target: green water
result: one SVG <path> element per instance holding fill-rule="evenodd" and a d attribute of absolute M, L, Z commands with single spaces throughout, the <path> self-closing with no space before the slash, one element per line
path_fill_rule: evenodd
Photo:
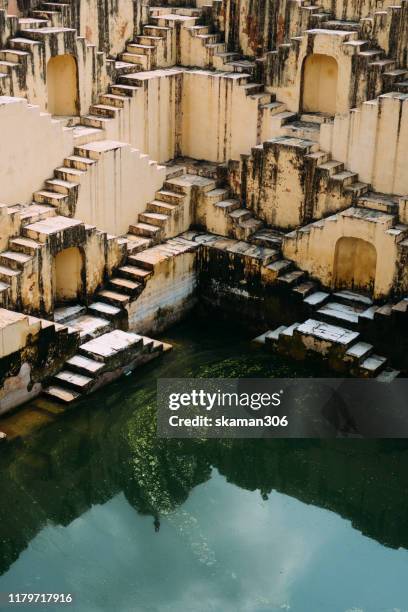
<path fill-rule="evenodd" d="M 218 441 L 169 441 L 156 439 L 154 417 L 155 384 L 157 377 L 224 376 L 317 376 L 326 374 L 314 365 L 291 363 L 252 347 L 238 331 L 195 320 L 175 328 L 166 338 L 176 346 L 174 352 L 112 385 L 19 442 L 2 448 L 0 462 L 0 592 L 72 592 L 75 604 L 66 608 L 82 612 L 104 611 L 167 612 L 261 612 L 271 611 L 310 612 L 406 612 L 408 608 L 408 523 L 407 500 L 408 478 L 408 443 L 353 440 L 313 441 L 256 440 Z M 65 609 L 48 606 L 40 609 Z"/>

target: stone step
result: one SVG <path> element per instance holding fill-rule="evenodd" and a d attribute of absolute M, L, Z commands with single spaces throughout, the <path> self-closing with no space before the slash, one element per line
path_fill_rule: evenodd
<path fill-rule="evenodd" d="M 152 46 L 157 47 L 160 45 L 166 44 L 163 38 L 159 36 L 138 35 L 135 39 L 137 44 L 148 46 Z"/>
<path fill-rule="evenodd" d="M 160 228 L 164 228 L 166 224 L 170 219 L 169 215 L 160 213 L 151 212 L 147 212 L 139 214 L 139 223 L 149 224 Z"/>
<path fill-rule="evenodd" d="M 369 191 L 370 187 L 369 184 L 358 181 L 356 181 L 351 184 L 346 186 L 345 189 L 345 193 L 349 194 L 351 195 L 353 199 L 359 198 L 360 197 Z"/>
<path fill-rule="evenodd" d="M 155 51 L 156 47 L 153 45 L 146 45 L 134 43 L 129 43 L 126 48 L 129 53 L 132 53 L 140 55 L 149 55 L 153 53 Z"/>
<path fill-rule="evenodd" d="M 237 235 L 242 235 L 246 241 L 251 235 L 255 233 L 265 225 L 260 219 L 253 218 L 255 217 L 250 217 L 250 218 L 239 222 L 239 227 L 245 232 L 237 231 Z"/>
<path fill-rule="evenodd" d="M 128 255 L 136 254 L 148 248 L 152 245 L 152 240 L 147 238 L 143 238 L 132 234 L 126 234 L 127 245 L 126 243 Z"/>
<path fill-rule="evenodd" d="M 86 171 L 93 165 L 96 164 L 96 160 L 81 156 L 77 155 L 73 155 L 64 159 L 64 166 L 70 168 Z"/>
<path fill-rule="evenodd" d="M 377 320 L 383 320 L 388 318 L 391 317 L 393 310 L 392 312 L 393 304 L 391 303 L 387 303 L 377 308 L 374 314 L 374 319 Z"/>
<path fill-rule="evenodd" d="M 57 179 L 68 182 L 76 182 L 79 184 L 80 179 L 86 174 L 86 170 L 79 170 L 75 168 L 59 167 L 54 170 L 54 174 Z"/>
<path fill-rule="evenodd" d="M 364 308 L 364 309 L 369 307 L 373 305 L 371 298 L 359 293 L 348 290 L 341 290 L 333 293 L 333 297 L 336 301 L 347 305 Z"/>
<path fill-rule="evenodd" d="M 317 311 L 317 315 L 324 321 L 331 323 L 345 324 L 354 329 L 358 327 L 359 317 L 362 308 L 356 308 L 353 306 L 342 304 L 338 302 L 328 302 Z"/>
<path fill-rule="evenodd" d="M 23 253 L 16 251 L 9 251 L 3 251 L 0 255 L 0 265 L 3 266 L 8 267 L 14 270 L 23 270 L 26 264 L 27 264 L 33 260 L 33 256 Z"/>
<path fill-rule="evenodd" d="M 282 275 L 288 272 L 293 268 L 293 264 L 291 261 L 283 259 L 279 259 L 274 262 L 266 266 L 266 268 L 271 276 L 271 280 L 274 281 Z"/>
<path fill-rule="evenodd" d="M 390 367 L 386 367 L 380 374 L 376 376 L 376 380 L 379 382 L 389 383 L 391 382 L 400 376 L 401 372 Z"/>
<path fill-rule="evenodd" d="M 125 95 L 109 94 L 101 94 L 99 97 L 100 104 L 105 105 L 107 105 L 111 107 L 124 108 L 125 103 L 127 99 Z"/>
<path fill-rule="evenodd" d="M 48 204 L 57 208 L 67 201 L 67 197 L 65 194 L 57 193 L 52 191 L 44 190 L 40 190 L 42 191 L 35 192 L 33 196 L 34 202 L 41 204 Z"/>
<path fill-rule="evenodd" d="M 152 276 L 153 272 L 153 268 L 149 268 L 145 261 L 139 258 L 138 259 L 138 255 L 128 257 L 128 265 L 123 266 L 118 269 L 118 272 L 125 278 L 131 279 L 136 281 L 144 283 Z"/>
<path fill-rule="evenodd" d="M 282 275 L 278 277 L 278 282 L 288 287 L 292 287 L 300 282 L 305 276 L 305 272 L 298 270 L 294 270 Z"/>
<path fill-rule="evenodd" d="M 27 255 L 34 256 L 41 248 L 41 244 L 35 241 L 28 238 L 19 237 L 14 239 L 10 239 L 9 244 L 11 250 L 26 254 Z"/>
<path fill-rule="evenodd" d="M 240 209 L 241 204 L 239 200 L 233 199 L 228 199 L 226 200 L 222 200 L 216 203 L 215 206 L 217 209 L 221 210 L 226 214 L 228 214 L 236 210 Z"/>
<path fill-rule="evenodd" d="M 126 364 L 131 360 L 133 356 L 140 352 L 143 348 L 143 341 L 142 337 L 135 334 L 119 330 L 115 330 L 96 339 L 90 341 L 80 346 L 79 353 L 84 356 L 93 360 L 108 364 L 117 362 L 122 358 Z"/>
<path fill-rule="evenodd" d="M 398 214 L 398 202 L 391 197 L 388 197 L 383 194 L 376 193 L 372 192 L 368 192 L 368 193 L 358 199 L 357 206 L 391 214 Z"/>
<path fill-rule="evenodd" d="M 341 184 L 341 185 L 345 187 L 349 186 L 353 183 L 358 179 L 358 175 L 359 174 L 345 170 L 332 175 L 331 175 L 330 179 L 332 182 L 336 182 Z"/>
<path fill-rule="evenodd" d="M 284 338 L 291 338 L 293 337 L 295 332 L 298 328 L 300 325 L 300 323 L 296 322 L 286 327 L 279 333 L 279 339 Z"/>
<path fill-rule="evenodd" d="M 229 189 L 221 188 L 216 188 L 207 192 L 205 195 L 206 202 L 210 205 L 214 205 L 218 202 L 223 201 L 229 198 Z"/>
<path fill-rule="evenodd" d="M 129 295 L 115 291 L 107 290 L 102 290 L 97 293 L 96 297 L 98 301 L 105 302 L 114 306 L 124 308 L 129 303 L 131 299 Z"/>
<path fill-rule="evenodd" d="M 33 49 L 41 44 L 39 41 L 34 40 L 21 36 L 20 37 L 16 37 L 10 40 L 9 39 L 9 44 L 12 49 L 19 49 L 25 51 L 33 52 Z"/>
<path fill-rule="evenodd" d="M 145 54 L 137 54 L 133 52 L 125 52 L 120 55 L 121 60 L 125 62 L 131 63 L 135 65 L 135 71 L 138 66 L 141 70 L 149 70 L 150 66 L 150 56 Z"/>
<path fill-rule="evenodd" d="M 106 117 L 97 115 L 89 114 L 81 118 L 81 125 L 87 126 L 89 127 L 101 129 L 105 129 L 106 125 L 113 119 Z"/>
<path fill-rule="evenodd" d="M 93 142 L 98 141 L 105 139 L 105 133 L 104 129 L 95 128 L 79 124 L 73 127 L 73 137 L 75 146 L 79 146 L 89 144 Z"/>
<path fill-rule="evenodd" d="M 229 216 L 235 223 L 240 224 L 241 222 L 249 220 L 252 216 L 252 212 L 247 209 L 241 208 L 237 208 L 232 211 L 229 215 Z"/>
<path fill-rule="evenodd" d="M 50 218 L 56 216 L 57 212 L 56 208 L 53 206 L 45 205 L 41 205 L 35 202 L 20 211 L 20 220 L 22 225 L 25 225 Z"/>
<path fill-rule="evenodd" d="M 78 304 L 73 305 L 61 306 L 55 309 L 54 314 L 54 321 L 60 323 L 60 324 L 67 323 L 71 321 L 81 315 L 85 314 L 87 309 L 85 305 Z"/>
<path fill-rule="evenodd" d="M 0 60 L 5 61 L 11 62 L 13 64 L 18 63 L 22 60 L 26 59 L 30 54 L 28 51 L 24 51 L 16 49 L 2 49 L 0 52 Z"/>
<path fill-rule="evenodd" d="M 177 210 L 177 205 L 168 203 L 163 201 L 153 200 L 147 204 L 146 210 L 150 213 L 155 213 L 169 216 L 176 208 Z"/>
<path fill-rule="evenodd" d="M 323 350 L 320 341 L 323 341 L 325 347 L 330 346 L 337 346 L 345 350 L 346 350 L 359 339 L 359 333 L 337 325 L 333 325 L 319 320 L 309 319 L 296 328 L 296 334 L 306 339 L 309 338 L 315 338 L 318 342 L 314 348 L 311 343 L 307 342 L 307 346 L 312 350 L 319 352 Z"/>
<path fill-rule="evenodd" d="M 24 31 L 26 29 L 33 29 L 43 27 L 47 27 L 49 24 L 49 20 L 30 17 L 25 17 L 27 18 L 19 18 L 18 23 L 19 29 L 20 31 Z"/>
<path fill-rule="evenodd" d="M 117 76 L 119 77 L 123 75 L 130 74 L 136 71 L 135 69 L 135 65 L 133 63 L 121 61 L 116 61 L 115 64 L 115 68 Z"/>
<path fill-rule="evenodd" d="M 43 390 L 44 394 L 45 394 L 53 399 L 67 404 L 71 403 L 81 397 L 81 393 L 76 391 L 67 389 L 59 385 L 53 384 L 48 386 Z"/>
<path fill-rule="evenodd" d="M 79 187 L 79 183 L 68 181 L 61 179 L 57 178 L 55 179 L 49 179 L 45 181 L 45 186 L 48 191 L 58 193 L 63 195 L 67 195 L 76 194 Z"/>
<path fill-rule="evenodd" d="M 301 114 L 300 119 L 301 122 L 306 123 L 318 124 L 331 123 L 333 120 L 333 116 L 327 113 L 321 112 L 310 112 Z"/>
<path fill-rule="evenodd" d="M 0 72 L 4 74 L 8 74 L 11 75 L 13 71 L 17 70 L 21 67 L 20 66 L 18 62 L 7 61 L 3 60 L 4 61 L 0 61 Z"/>
<path fill-rule="evenodd" d="M 155 200 L 162 201 L 171 204 L 177 205 L 181 204 L 184 200 L 185 196 L 182 194 L 173 192 L 173 191 L 163 189 L 155 193 Z"/>
<path fill-rule="evenodd" d="M 99 103 L 101 104 L 97 104 L 91 105 L 90 109 L 90 115 L 94 115 L 107 118 L 112 119 L 120 112 L 120 108 L 106 104 Z"/>
<path fill-rule="evenodd" d="M 110 89 L 111 93 L 118 95 L 123 95 L 127 97 L 132 97 L 136 95 L 142 88 L 139 86 L 132 85 L 128 84 L 115 84 L 110 86 Z"/>
<path fill-rule="evenodd" d="M 307 297 L 311 295 L 316 289 L 316 283 L 312 281 L 306 281 L 296 285 L 292 288 L 293 294 L 297 297 L 303 300 Z"/>
<path fill-rule="evenodd" d="M 90 378 L 94 378 L 104 369 L 104 364 L 100 362 L 81 355 L 77 354 L 66 362 L 65 367 L 66 369 Z"/>
<path fill-rule="evenodd" d="M 371 354 L 371 355 L 362 361 L 360 365 L 359 372 L 362 377 L 370 378 L 378 376 L 382 371 L 386 367 L 387 361 L 386 357 L 380 356 L 375 354 Z"/>
<path fill-rule="evenodd" d="M 24 236 L 42 243 L 48 243 L 53 236 L 61 235 L 61 233 L 70 232 L 78 233 L 80 234 L 85 231 L 85 225 L 79 220 L 61 215 L 57 215 L 46 219 L 26 225 L 22 229 L 22 235 Z"/>
<path fill-rule="evenodd" d="M 364 342 L 360 341 L 353 345 L 346 351 L 345 356 L 345 361 L 349 361 L 356 364 L 361 364 L 362 360 L 363 361 L 373 353 L 374 348 L 371 344 Z"/>
<path fill-rule="evenodd" d="M 158 238 L 162 231 L 161 228 L 151 224 L 141 223 L 137 223 L 130 226 L 128 231 L 129 233 L 144 237 L 151 238 Z"/>
<path fill-rule="evenodd" d="M 146 24 L 143 29 L 143 33 L 148 36 L 160 37 L 165 39 L 168 33 L 171 32 L 172 28 L 158 25 L 152 25 Z"/>
<path fill-rule="evenodd" d="M 88 310 L 91 314 L 105 318 L 111 321 L 114 321 L 122 317 L 123 311 L 122 309 L 107 303 L 103 302 L 93 302 L 88 306 Z"/>
<path fill-rule="evenodd" d="M 301 139 L 306 139 L 315 142 L 319 142 L 320 136 L 320 123 L 314 123 L 298 121 L 294 121 L 285 125 L 283 129 L 283 133 L 288 136 Z"/>
<path fill-rule="evenodd" d="M 405 319 L 408 315 L 408 298 L 404 298 L 392 306 L 392 314 L 398 318 Z"/>
<path fill-rule="evenodd" d="M 312 310 L 316 310 L 325 304 L 330 297 L 329 293 L 321 291 L 316 291 L 307 296 L 304 300 L 304 304 Z"/>
<path fill-rule="evenodd" d="M 95 383 L 95 379 L 91 377 L 68 370 L 63 370 L 59 372 L 59 373 L 52 377 L 52 383 L 66 389 L 75 391 L 79 393 L 86 393 Z"/>
<path fill-rule="evenodd" d="M 15 285 L 16 282 L 18 278 L 21 274 L 21 271 L 17 270 L 1 265 L 0 266 L 0 281 L 1 281 L 11 286 Z"/>
<path fill-rule="evenodd" d="M 130 295 L 132 297 L 142 292 L 143 286 L 141 283 L 130 280 L 128 278 L 118 277 L 114 277 L 109 280 L 109 285 L 113 290 Z"/>
<path fill-rule="evenodd" d="M 73 319 L 69 323 L 70 327 L 74 329 L 80 333 L 80 339 L 83 343 L 106 333 L 112 329 L 111 323 L 108 319 L 101 317 L 97 317 L 92 314 L 85 313 Z"/>
<path fill-rule="evenodd" d="M 286 325 L 282 325 L 274 330 L 269 330 L 263 334 L 254 339 L 253 342 L 263 345 L 274 345 L 278 342 L 280 334 L 286 329 Z"/>
<path fill-rule="evenodd" d="M 275 230 L 266 229 L 262 229 L 254 234 L 250 239 L 250 242 L 259 246 L 268 247 L 274 249 L 281 249 L 282 244 L 283 240 L 283 236 Z"/>
<path fill-rule="evenodd" d="M 329 161 L 319 165 L 318 168 L 319 172 L 328 177 L 332 177 L 332 176 L 341 172 L 344 170 L 344 163 L 334 160 L 330 160 L 332 161 Z"/>

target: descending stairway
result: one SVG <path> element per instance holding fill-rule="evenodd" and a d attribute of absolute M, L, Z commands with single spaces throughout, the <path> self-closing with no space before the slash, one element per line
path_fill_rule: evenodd
<path fill-rule="evenodd" d="M 53 377 L 49 385 L 44 389 L 44 393 L 52 398 L 65 403 L 70 403 L 93 391 L 123 374 L 131 371 L 136 367 L 158 356 L 165 351 L 170 350 L 171 346 L 144 336 L 119 330 L 115 330 L 103 334 L 80 345 L 78 353 L 66 362 L 64 368 Z"/>
<path fill-rule="evenodd" d="M 306 350 L 312 350 L 326 356 L 334 355 L 337 369 L 341 360 L 344 364 L 344 369 L 356 377 L 375 377 L 381 380 L 390 381 L 399 376 L 400 372 L 388 366 L 388 358 L 376 354 L 373 345 L 360 338 L 367 325 L 379 323 L 385 324 L 387 319 L 408 322 L 408 298 L 404 298 L 394 303 L 376 304 L 366 295 L 354 291 L 344 290 L 332 291 L 320 288 L 319 283 L 309 278 L 306 273 L 295 268 L 291 261 L 279 260 L 267 266 L 275 276 L 277 283 L 288 292 L 307 316 L 303 323 L 296 322 L 290 325 L 281 325 L 273 331 L 269 331 L 257 338 L 258 342 L 272 346 L 290 355 L 297 351 L 299 341 Z"/>

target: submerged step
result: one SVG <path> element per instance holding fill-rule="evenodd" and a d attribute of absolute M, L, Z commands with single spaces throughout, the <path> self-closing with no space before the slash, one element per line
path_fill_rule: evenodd
<path fill-rule="evenodd" d="M 81 397 L 80 393 L 76 391 L 67 389 L 63 387 L 56 385 L 50 385 L 44 389 L 44 393 L 49 396 L 56 400 L 60 401 L 67 404 L 72 402 Z"/>

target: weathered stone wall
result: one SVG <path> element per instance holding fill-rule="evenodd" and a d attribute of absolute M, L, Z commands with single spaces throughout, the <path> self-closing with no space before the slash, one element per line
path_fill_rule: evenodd
<path fill-rule="evenodd" d="M 300 3 L 283 0 L 226 0 L 223 4 L 223 15 L 225 26 L 225 37 L 229 51 L 236 51 L 249 56 L 259 56 L 266 52 L 275 50 L 280 44 L 289 42 L 290 37 L 299 35 L 309 27 L 312 13 L 309 8 Z M 324 0 L 318 4 L 322 12 L 327 13 L 328 18 L 358 22 L 362 18 L 373 17 L 372 22 L 363 25 L 368 28 L 375 27 L 375 34 L 381 31 L 385 26 L 384 13 L 382 17 L 378 12 L 385 11 L 394 4 L 391 0 L 358 0 L 351 2 L 347 0 Z M 395 44 L 402 48 L 404 43 L 399 42 L 402 33 L 406 33 L 406 23 L 397 16 L 398 11 L 395 11 L 400 28 L 393 27 L 391 38 Z M 404 0 L 400 3 L 406 7 Z M 382 25 L 378 24 L 382 19 Z M 389 31 L 389 25 L 385 28 Z"/>
<path fill-rule="evenodd" d="M 41 187 L 45 178 L 53 172 L 54 168 L 61 164 L 65 156 L 70 155 L 73 148 L 72 132 L 63 129 L 61 125 L 51 121 L 50 117 L 41 115 L 38 108 L 29 107 L 26 100 L 14 98 L 0 97 L 0 129 L 2 140 L 8 145 L 0 147 L 0 202 L 4 204 L 14 204 L 31 202 L 33 191 Z"/>
<path fill-rule="evenodd" d="M 149 0 L 73 0 L 69 2 L 69 7 L 63 11 L 64 27 L 76 28 L 78 35 L 84 36 L 89 43 L 95 44 L 100 51 L 104 51 L 107 55 L 114 56 L 123 51 L 126 41 L 132 39 L 135 35 L 140 33 L 143 25 L 148 22 L 148 8 Z M 23 16 L 29 14 L 30 10 L 38 10 L 41 6 L 41 0 L 2 0 L 3 7 L 0 3 L 0 8 L 7 9 L 9 14 Z"/>
<path fill-rule="evenodd" d="M 31 318 L 21 314 L 6 310 L 0 309 L 0 415 L 40 394 L 42 387 L 41 383 L 48 377 L 57 372 L 68 358 L 74 354 L 79 343 L 79 334 L 68 330 L 47 321 Z"/>
<path fill-rule="evenodd" d="M 406 95 L 397 93 L 389 93 L 367 102 L 347 113 L 341 114 L 335 117 L 334 124 L 326 124 L 322 126 L 320 143 L 323 149 L 331 152 L 334 158 L 345 163 L 348 168 L 358 173 L 361 180 L 372 185 L 375 191 L 403 195 L 408 193 L 408 175 L 406 171 L 406 153 L 408 145 L 408 99 Z"/>
<path fill-rule="evenodd" d="M 385 298 L 397 288 L 402 292 L 407 291 L 408 287 L 401 284 L 401 279 L 397 277 L 398 269 L 397 263 L 399 258 L 398 247 L 398 238 L 393 231 L 389 231 L 393 226 L 395 221 L 394 216 L 363 208 L 350 208 L 343 212 L 286 235 L 283 244 L 283 253 L 285 257 L 295 262 L 299 268 L 306 271 L 312 276 L 328 287 L 335 287 L 336 277 L 336 244 L 343 238 L 353 238 L 373 246 L 376 253 L 376 266 L 373 286 L 360 287 L 378 299 Z M 361 276 L 364 277 L 363 271 L 368 262 L 361 258 L 356 264 L 362 272 Z"/>
<path fill-rule="evenodd" d="M 153 276 L 147 282 L 144 290 L 140 297 L 128 307 L 129 330 L 138 333 L 156 334 L 166 329 L 183 318 L 197 302 L 197 292 L 196 253 L 187 252 L 176 257 L 169 258 L 155 266 Z"/>
<path fill-rule="evenodd" d="M 104 51 L 108 55 L 113 57 L 124 50 L 126 42 L 132 39 L 141 32 L 142 25 L 148 21 L 148 0 L 75 0 L 72 4 L 72 27 L 76 28 L 79 35 L 84 36 L 88 42 L 95 44 L 100 51 Z"/>
<path fill-rule="evenodd" d="M 72 216 L 85 222 L 96 226 L 100 229 L 113 234 L 123 234 L 127 232 L 130 225 L 136 222 L 139 214 L 144 211 L 148 202 L 154 199 L 156 191 L 160 189 L 165 179 L 165 168 L 151 162 L 149 158 L 123 142 L 107 141 L 103 140 L 76 148 L 77 152 L 91 160 L 95 161 L 80 178 L 80 183 L 76 202 L 72 210 Z"/>

